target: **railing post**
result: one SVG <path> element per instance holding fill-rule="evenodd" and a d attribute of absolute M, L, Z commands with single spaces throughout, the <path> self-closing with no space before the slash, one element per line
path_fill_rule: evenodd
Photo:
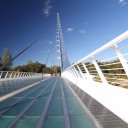
<path fill-rule="evenodd" d="M 75 77 L 76 76 L 77 78 L 77 75 L 73 68 L 71 68 L 72 71 Z"/>
<path fill-rule="evenodd" d="M 27 74 L 26 71 L 24 76 L 27 77 Z"/>
<path fill-rule="evenodd" d="M 83 79 L 85 79 L 85 78 L 79 66 L 77 65 L 76 65 Z"/>
<path fill-rule="evenodd" d="M 119 59 L 122 65 L 127 76 L 128 76 L 128 65 L 127 61 L 124 57 L 119 48 L 118 45 L 114 45 L 114 48 Z"/>
<path fill-rule="evenodd" d="M 73 67 L 73 68 L 76 73 L 78 77 L 82 77 L 80 75 L 74 66 Z"/>
<path fill-rule="evenodd" d="M 14 78 L 16 78 L 17 72 L 15 72 Z"/>
<path fill-rule="evenodd" d="M 20 77 L 20 73 L 19 71 L 17 77 Z"/>
<path fill-rule="evenodd" d="M 21 72 L 19 72 L 19 77 L 21 77 Z"/>
<path fill-rule="evenodd" d="M 3 71 L 1 71 L 0 78 L 2 78 Z"/>
<path fill-rule="evenodd" d="M 22 77 L 25 77 L 25 73 L 24 71 Z"/>
<path fill-rule="evenodd" d="M 72 69 L 70 68 L 69 70 L 74 77 L 74 73 Z"/>
<path fill-rule="evenodd" d="M 104 75 L 101 70 L 99 66 L 93 56 L 92 58 L 92 62 L 94 65 L 97 71 L 100 78 L 103 83 L 108 84 L 107 80 L 105 79 Z"/>
<path fill-rule="evenodd" d="M 23 71 L 21 77 L 24 77 L 24 73 Z"/>
<path fill-rule="evenodd" d="M 8 71 L 7 70 L 5 77 L 6 79 L 8 75 Z"/>
<path fill-rule="evenodd" d="M 12 77 L 13 71 L 12 71 L 10 75 L 10 79 Z"/>
<path fill-rule="evenodd" d="M 92 80 L 92 78 L 86 66 L 84 65 L 86 64 L 83 64 L 84 70 L 85 70 L 87 74 L 87 78 L 88 80 Z"/>

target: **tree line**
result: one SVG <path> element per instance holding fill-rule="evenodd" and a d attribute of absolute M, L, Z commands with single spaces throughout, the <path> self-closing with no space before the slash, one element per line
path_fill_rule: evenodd
<path fill-rule="evenodd" d="M 10 53 L 8 48 L 4 48 L 2 56 L 0 58 L 0 67 L 4 65 L 10 60 L 12 59 L 12 57 L 11 53 Z M 13 63 L 12 62 L 10 63 L 3 69 L 4 71 L 8 70 L 12 70 L 12 67 Z"/>
<path fill-rule="evenodd" d="M 27 63 L 27 64 L 19 66 L 13 67 L 13 63 L 11 62 L 3 69 L 1 70 L 4 71 L 12 71 L 25 72 L 29 72 L 44 73 L 59 74 L 60 74 L 60 67 L 55 65 L 50 67 L 49 67 L 44 64 L 39 63 L 41 62 L 35 61 L 37 62 L 32 62 L 32 60 L 29 60 Z M 12 56 L 8 48 L 4 48 L 2 56 L 0 58 L 0 67 L 6 64 L 6 63 L 12 59 Z"/>

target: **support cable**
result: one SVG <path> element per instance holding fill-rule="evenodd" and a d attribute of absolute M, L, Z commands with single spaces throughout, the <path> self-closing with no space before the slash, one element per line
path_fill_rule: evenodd
<path fill-rule="evenodd" d="M 30 44 L 20 52 L 10 60 L 1 67 L 0 66 L 0 71 L 1 71 L 14 60 L 27 50 L 35 44 L 41 39 L 39 38 L 40 39 L 36 40 Z"/>

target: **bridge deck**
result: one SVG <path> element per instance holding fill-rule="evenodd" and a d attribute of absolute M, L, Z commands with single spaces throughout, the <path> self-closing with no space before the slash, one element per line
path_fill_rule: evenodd
<path fill-rule="evenodd" d="M 63 79 L 58 77 L 54 77 L 42 82 L 39 84 L 33 87 L 4 101 L 0 103 L 0 128 L 42 128 L 40 127 L 47 128 L 96 128 L 99 126 L 96 126 L 97 124 L 94 119 L 91 119 L 89 114 L 82 106 L 77 98 Z"/>
<path fill-rule="evenodd" d="M 18 78 L 13 80 L 9 79 L 7 81 L 7 79 L 2 81 L 1 79 L 0 84 L 0 96 L 2 96 L 6 94 L 8 94 L 17 90 L 21 88 L 25 87 L 30 84 L 34 83 L 40 80 L 41 80 L 41 78 L 37 78 L 36 76 L 36 78 L 32 77 L 33 78 L 29 77 L 31 78 Z"/>
<path fill-rule="evenodd" d="M 81 89 L 79 87 L 68 81 L 68 82 L 71 87 L 80 98 L 88 109 L 102 126 L 104 128 L 128 128 L 128 124 L 121 119 L 116 115 L 104 106 L 96 100 Z"/>

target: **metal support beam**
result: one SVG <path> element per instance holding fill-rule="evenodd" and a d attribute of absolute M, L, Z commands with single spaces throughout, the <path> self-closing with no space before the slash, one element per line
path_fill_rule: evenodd
<path fill-rule="evenodd" d="M 122 65 L 127 76 L 128 76 L 128 65 L 127 61 L 124 57 L 119 48 L 117 45 L 114 45 L 114 48 L 119 59 Z"/>
<path fill-rule="evenodd" d="M 97 71 L 100 78 L 103 83 L 108 84 L 107 80 L 105 79 L 104 75 L 101 70 L 99 66 L 93 56 L 92 58 L 92 62 L 94 65 Z"/>
<path fill-rule="evenodd" d="M 1 71 L 0 78 L 2 78 L 3 71 Z"/>
<path fill-rule="evenodd" d="M 17 72 L 15 72 L 14 78 L 16 78 Z"/>
<path fill-rule="evenodd" d="M 76 73 L 78 77 L 82 77 L 80 75 L 74 66 L 73 67 L 73 68 Z"/>
<path fill-rule="evenodd" d="M 65 128 L 71 128 L 71 126 L 68 112 L 66 101 L 64 92 L 62 82 L 60 80 L 61 88 L 61 92 L 62 98 L 62 102 L 64 114 Z"/>
<path fill-rule="evenodd" d="M 5 77 L 6 79 L 8 76 L 8 72 L 7 70 Z"/>
<path fill-rule="evenodd" d="M 85 77 L 82 72 L 79 66 L 77 65 L 76 65 L 79 71 L 81 76 L 82 76 L 83 79 L 85 79 Z"/>
<path fill-rule="evenodd" d="M 88 80 L 92 80 L 92 78 L 86 66 L 85 65 L 84 63 L 83 65 L 85 72 L 86 70 L 87 78 Z"/>
<path fill-rule="evenodd" d="M 71 69 L 74 75 L 74 76 L 78 77 L 76 72 L 75 71 L 73 67 Z"/>
<path fill-rule="evenodd" d="M 13 72 L 11 72 L 10 77 L 11 78 L 12 78 Z"/>

